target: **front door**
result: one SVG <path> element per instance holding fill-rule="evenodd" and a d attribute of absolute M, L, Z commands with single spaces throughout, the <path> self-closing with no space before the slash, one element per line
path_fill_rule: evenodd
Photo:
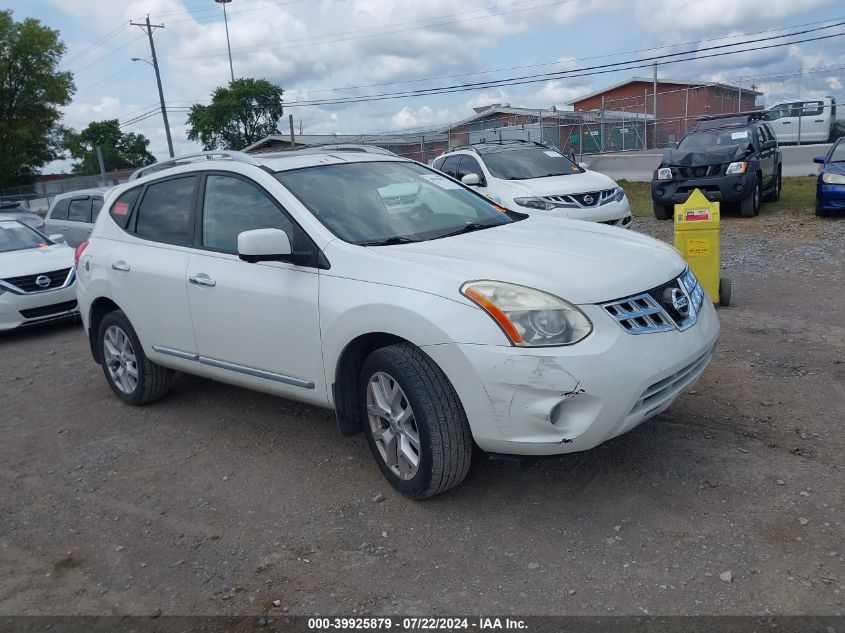
<path fill-rule="evenodd" d="M 187 272 L 188 295 L 200 360 L 209 375 L 224 381 L 320 404 L 326 404 L 326 386 L 323 372 L 318 307 L 319 276 L 316 269 L 280 262 L 247 263 L 239 259 L 237 252 L 237 235 L 244 231 L 261 228 L 277 228 L 287 232 L 294 249 L 306 238 L 284 210 L 260 187 L 249 179 L 231 174 L 210 173 L 205 176 L 200 203 L 201 215 L 194 250 L 190 257 Z"/>

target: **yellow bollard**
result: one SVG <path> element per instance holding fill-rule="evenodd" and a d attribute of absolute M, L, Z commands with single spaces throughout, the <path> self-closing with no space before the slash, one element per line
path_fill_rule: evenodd
<path fill-rule="evenodd" d="M 713 302 L 723 306 L 729 305 L 731 293 L 730 280 L 726 277 L 720 277 L 720 203 L 709 201 L 699 189 L 695 189 L 684 204 L 675 204 L 674 219 L 674 236 L 675 246 L 680 252 Z"/>

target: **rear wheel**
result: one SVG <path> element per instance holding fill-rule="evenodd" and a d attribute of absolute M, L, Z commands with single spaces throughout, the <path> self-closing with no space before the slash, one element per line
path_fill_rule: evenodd
<path fill-rule="evenodd" d="M 766 198 L 767 201 L 772 202 L 779 200 L 782 184 L 782 173 L 780 168 L 777 173 L 773 187 L 767 195 Z"/>
<path fill-rule="evenodd" d="M 439 494 L 462 483 L 469 469 L 473 447 L 471 434 L 464 410 L 452 385 L 432 359 L 413 345 L 404 343 L 377 349 L 365 360 L 359 379 L 364 426 L 369 446 L 383 474 L 395 489 L 411 498 L 425 498 Z"/>
<path fill-rule="evenodd" d="M 664 205 L 654 202 L 653 207 L 655 217 L 659 220 L 667 220 L 671 218 L 673 211 L 673 207 Z"/>
<path fill-rule="evenodd" d="M 720 277 L 718 293 L 719 295 L 719 306 L 729 306 L 731 298 L 731 280 L 726 277 Z"/>
<path fill-rule="evenodd" d="M 101 322 L 98 336 L 99 350 L 103 369 L 107 382 L 117 396 L 130 405 L 137 406 L 143 405 L 163 397 L 169 389 L 174 372 L 150 361 L 145 355 L 139 339 L 127 317 L 122 311 L 118 310 L 106 315 Z"/>
<path fill-rule="evenodd" d="M 740 206 L 741 215 L 744 217 L 751 217 L 755 216 L 759 213 L 761 188 L 759 178 L 755 183 L 755 185 L 751 195 L 747 198 L 741 201 Z"/>

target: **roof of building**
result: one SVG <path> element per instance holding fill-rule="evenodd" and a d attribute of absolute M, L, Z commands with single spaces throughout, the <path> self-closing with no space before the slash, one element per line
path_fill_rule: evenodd
<path fill-rule="evenodd" d="M 349 144 L 382 146 L 389 145 L 404 145 L 417 144 L 421 142 L 446 141 L 448 137 L 438 132 L 404 134 L 400 133 L 388 134 L 306 134 L 294 136 L 294 141 L 297 146 L 305 146 L 309 147 L 324 145 Z M 259 151 L 261 147 L 271 142 L 290 143 L 290 135 L 269 135 L 264 138 L 246 147 L 242 151 L 249 153 Z M 273 151 L 271 149 L 262 151 Z"/>
<path fill-rule="evenodd" d="M 657 83 L 660 84 L 681 85 L 699 87 L 719 87 L 744 92 L 758 96 L 764 93 L 746 87 L 736 86 L 720 82 L 658 78 Z M 633 83 L 645 83 L 652 84 L 655 79 L 647 77 L 634 77 L 620 82 L 566 102 L 568 106 Z"/>

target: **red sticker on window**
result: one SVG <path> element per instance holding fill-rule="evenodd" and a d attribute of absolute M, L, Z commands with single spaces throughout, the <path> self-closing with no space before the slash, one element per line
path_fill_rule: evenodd
<path fill-rule="evenodd" d="M 129 209 L 129 204 L 125 202 L 116 202 L 112 208 L 112 214 L 114 215 L 123 216 L 127 214 Z"/>

